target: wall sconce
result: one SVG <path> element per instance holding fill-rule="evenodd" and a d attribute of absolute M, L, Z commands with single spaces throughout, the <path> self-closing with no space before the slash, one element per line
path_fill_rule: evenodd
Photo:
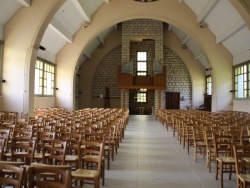
<path fill-rule="evenodd" d="M 83 26 L 84 28 L 88 28 L 90 24 L 90 22 L 84 22 Z"/>
<path fill-rule="evenodd" d="M 46 51 L 46 48 L 41 45 L 39 45 L 39 49 L 43 51 Z"/>
<path fill-rule="evenodd" d="M 1 78 L 1 83 L 5 83 L 6 81 L 6 80 Z"/>
<path fill-rule="evenodd" d="M 203 22 L 199 22 L 201 23 L 198 23 L 199 27 L 203 29 L 206 28 L 207 28 L 207 24 Z"/>
<path fill-rule="evenodd" d="M 186 49 L 188 49 L 188 47 L 184 44 L 180 47 L 185 50 Z"/>
<path fill-rule="evenodd" d="M 81 70 L 80 66 L 78 66 L 77 65 L 76 70 Z"/>

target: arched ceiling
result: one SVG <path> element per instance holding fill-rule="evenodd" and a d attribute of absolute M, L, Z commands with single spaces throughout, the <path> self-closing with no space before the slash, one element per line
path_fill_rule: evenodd
<path fill-rule="evenodd" d="M 186 4 L 194 13 L 197 17 L 197 24 L 203 29 L 209 29 L 215 35 L 217 45 L 222 45 L 233 55 L 233 65 L 250 59 L 249 51 L 250 47 L 250 33 L 246 21 L 238 11 L 234 7 L 229 0 L 175 0 L 181 3 Z M 46 51 L 39 50 L 39 56 L 50 61 L 55 62 L 55 58 L 58 52 L 68 43 L 73 43 L 75 33 L 82 27 L 88 27 L 92 22 L 92 16 L 97 12 L 99 7 L 111 3 L 116 0 L 67 0 L 64 4 L 58 11 L 47 28 L 41 42 L 41 45 L 46 48 Z M 205 69 L 209 69 L 210 67 L 208 60 L 197 42 L 192 39 L 189 35 L 173 25 L 168 24 L 168 30 L 172 30 L 178 38 L 179 38 L 184 49 L 188 49 L 193 54 L 193 58 L 201 63 Z M 2 0 L 0 3 L 0 39 L 4 39 L 4 26 L 13 15 L 21 8 L 30 8 L 32 0 Z M 86 48 L 80 61 L 82 63 L 91 58 L 93 51 L 99 46 L 104 45 L 105 39 L 111 31 L 117 29 L 117 25 L 113 25 L 113 26 L 100 33 Z M 248 0 L 240 0 L 249 12 L 250 4 Z M 148 2 L 137 2 L 139 7 L 139 3 L 150 3 Z"/>

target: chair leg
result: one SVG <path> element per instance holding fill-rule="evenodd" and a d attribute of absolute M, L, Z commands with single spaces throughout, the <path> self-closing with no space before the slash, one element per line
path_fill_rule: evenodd
<path fill-rule="evenodd" d="M 221 184 L 221 188 L 223 188 L 223 163 L 221 163 L 220 166 L 220 178 Z"/>
<path fill-rule="evenodd" d="M 194 150 L 194 155 L 195 161 L 197 164 L 197 149 L 195 145 Z"/>

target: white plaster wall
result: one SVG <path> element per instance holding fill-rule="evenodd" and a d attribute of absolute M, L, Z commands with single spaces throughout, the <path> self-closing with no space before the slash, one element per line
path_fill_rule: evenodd
<path fill-rule="evenodd" d="M 241 100 L 237 99 L 239 100 L 233 100 L 233 111 L 237 111 L 250 112 L 250 102 L 249 98 L 248 100 L 245 99 Z"/>
<path fill-rule="evenodd" d="M 46 108 L 55 107 L 55 97 L 34 97 L 34 109 L 42 108 Z"/>

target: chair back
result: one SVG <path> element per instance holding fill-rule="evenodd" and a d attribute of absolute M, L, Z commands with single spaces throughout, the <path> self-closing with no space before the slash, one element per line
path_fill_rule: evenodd
<path fill-rule="evenodd" d="M 81 147 L 80 149 L 79 156 L 80 162 L 79 167 L 83 168 L 85 167 L 86 169 L 86 163 L 96 163 L 97 165 L 97 169 L 100 175 L 101 172 L 102 158 L 104 150 L 104 146 L 103 142 L 89 141 L 85 141 L 81 143 Z M 94 156 L 96 157 L 93 157 Z"/>
<path fill-rule="evenodd" d="M 228 157 L 233 157 L 233 153 L 232 136 L 230 135 L 214 135 L 214 139 L 215 155 L 217 157 L 221 156 Z"/>
<path fill-rule="evenodd" d="M 21 163 L 9 162 L 5 161 L 1 161 L 0 164 L 0 187 L 5 186 L 13 186 L 17 188 L 22 188 L 23 182 L 24 184 L 24 179 L 26 176 L 26 174 L 25 167 L 21 166 L 20 167 Z M 5 175 L 7 174 L 4 172 L 10 172 L 12 173 L 10 174 L 14 176 Z"/>
<path fill-rule="evenodd" d="M 42 146 L 43 150 L 43 163 L 46 164 L 59 164 L 64 165 L 65 163 L 66 145 L 66 141 L 59 140 L 55 140 L 49 139 L 51 140 L 43 140 Z"/>
<path fill-rule="evenodd" d="M 250 158 L 250 145 L 234 145 L 233 147 L 235 159 L 236 170 L 236 174 L 249 174 Z"/>
<path fill-rule="evenodd" d="M 29 168 L 29 183 L 30 187 L 41 187 L 60 188 L 66 188 L 71 187 L 71 166 L 67 165 L 34 165 Z M 51 173 L 55 174 L 55 176 L 53 177 L 51 177 Z M 46 178 L 46 174 L 48 174 L 48 178 Z"/>
<path fill-rule="evenodd" d="M 34 155 L 36 144 L 36 140 L 27 138 L 17 137 L 15 138 L 13 138 L 11 142 L 11 160 L 14 161 L 20 160 L 24 162 L 25 162 L 26 165 L 30 165 L 34 160 Z"/>

